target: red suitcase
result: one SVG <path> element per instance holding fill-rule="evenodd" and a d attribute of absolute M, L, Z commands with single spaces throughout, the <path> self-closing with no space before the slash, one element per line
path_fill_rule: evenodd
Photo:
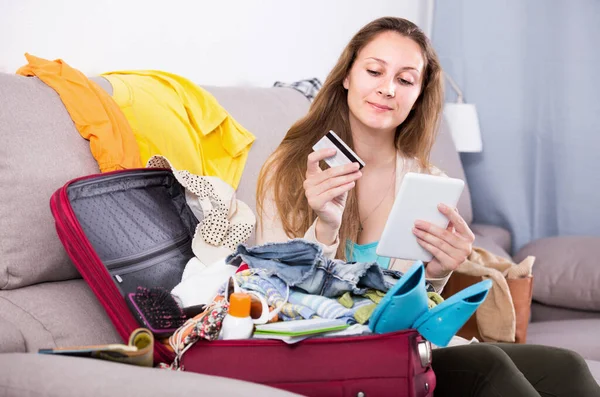
<path fill-rule="evenodd" d="M 124 296 L 140 285 L 148 288 L 159 286 L 170 290 L 180 281 L 185 264 L 192 257 L 191 242 L 198 221 L 185 202 L 185 191 L 168 169 L 139 169 L 93 175 L 73 180 L 55 192 L 50 203 L 58 235 L 71 259 L 106 311 L 121 337 L 126 341 L 132 331 L 140 326 L 125 303 Z M 436 378 L 430 366 L 431 356 L 430 345 L 414 329 L 391 334 L 310 339 L 291 345 L 275 340 L 254 340 L 198 342 L 185 353 L 181 362 L 185 371 L 216 375 L 261 383 L 309 396 L 393 396 L 420 397 L 432 396 Z M 155 343 L 154 362 L 170 363 L 175 356 L 162 343 Z"/>

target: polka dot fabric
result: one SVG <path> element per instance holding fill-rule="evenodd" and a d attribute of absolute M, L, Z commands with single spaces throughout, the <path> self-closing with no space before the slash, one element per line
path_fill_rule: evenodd
<path fill-rule="evenodd" d="M 253 232 L 256 221 L 255 215 L 245 203 L 235 199 L 235 192 L 232 187 L 217 177 L 198 176 L 185 170 L 177 170 L 164 156 L 155 156 L 150 158 L 147 164 L 147 168 L 162 168 L 171 169 L 175 177 L 181 185 L 196 196 L 203 213 L 200 222 L 197 227 L 193 242 L 194 252 L 202 262 L 209 263 L 213 260 L 219 260 L 218 255 L 224 255 L 223 247 L 230 252 L 234 251 L 240 243 L 246 242 Z M 211 253 L 211 247 L 220 248 Z M 195 241 L 199 238 L 203 241 Z"/>

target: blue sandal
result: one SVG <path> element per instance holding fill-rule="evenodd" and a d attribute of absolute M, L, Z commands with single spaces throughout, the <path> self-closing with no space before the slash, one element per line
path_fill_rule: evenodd
<path fill-rule="evenodd" d="M 375 333 L 379 334 L 412 328 L 413 323 L 428 310 L 428 299 L 425 282 L 425 269 L 421 261 L 417 261 L 385 295 L 375 309 L 369 320 L 369 328 Z"/>
<path fill-rule="evenodd" d="M 452 338 L 468 320 L 472 316 L 475 311 L 486 298 L 490 289 L 493 284 L 491 280 L 487 279 L 468 287 L 461 291 L 453 295 L 443 302 L 422 314 L 415 322 L 412 327 L 416 329 L 424 337 L 432 343 L 438 346 L 443 347 L 447 346 Z"/>

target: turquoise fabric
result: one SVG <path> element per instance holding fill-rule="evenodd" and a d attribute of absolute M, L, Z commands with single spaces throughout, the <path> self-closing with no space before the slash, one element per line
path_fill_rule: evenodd
<path fill-rule="evenodd" d="M 349 262 L 376 262 L 380 267 L 384 269 L 388 269 L 390 264 L 390 258 L 378 256 L 376 253 L 377 241 L 369 244 L 359 245 L 347 239 L 346 246 L 346 257 Z"/>

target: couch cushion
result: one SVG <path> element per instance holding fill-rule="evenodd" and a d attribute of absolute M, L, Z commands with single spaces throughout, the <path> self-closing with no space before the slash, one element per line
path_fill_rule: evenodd
<path fill-rule="evenodd" d="M 600 311 L 584 311 L 550 306 L 534 301 L 531 306 L 531 322 L 553 321 L 564 320 L 569 320 L 591 318 L 595 318 L 600 319 Z"/>
<path fill-rule="evenodd" d="M 0 312 L 3 318 L 9 319 L 21 333 L 24 340 L 27 351 L 34 352 L 41 348 L 49 348 L 57 346 L 63 346 L 122 342 L 104 310 L 84 280 L 80 279 L 60 282 L 50 282 L 8 291 L 0 291 Z M 0 335 L 1 341 L 5 335 Z"/>
<path fill-rule="evenodd" d="M 501 227 L 492 225 L 478 224 L 475 223 L 470 225 L 471 228 L 475 235 L 486 237 L 490 239 L 496 243 L 505 253 L 509 253 L 511 250 L 511 235 L 509 231 Z"/>
<path fill-rule="evenodd" d="M 474 231 L 475 236 L 475 240 L 473 246 L 485 249 L 493 254 L 500 256 L 504 258 L 510 259 L 510 255 L 494 240 L 488 236 L 481 235 Z"/>
<path fill-rule="evenodd" d="M 55 232 L 54 223 L 49 207 L 49 200 L 52 193 L 70 179 L 83 175 L 98 172 L 97 164 L 91 155 L 88 142 L 80 136 L 56 92 L 36 78 L 11 75 L 0 73 L 0 187 L 0 220 L 0 289 L 11 289 L 46 281 L 65 280 L 79 277 L 78 272 L 70 262 Z"/>
<path fill-rule="evenodd" d="M 19 352 L 25 352 L 26 350 L 25 342 L 23 336 L 21 332 L 12 322 L 7 320 L 6 318 L 0 317 L 0 353 Z"/>
<path fill-rule="evenodd" d="M 536 301 L 553 306 L 583 310 L 600 311 L 600 237 L 551 237 L 537 240 L 523 247 L 515 256 L 515 260 L 519 261 L 530 255 L 536 256 L 536 261 L 533 269 L 534 279 L 534 286 L 533 297 Z"/>
<path fill-rule="evenodd" d="M 298 395 L 281 390 L 247 382 L 207 375 L 140 367 L 94 359 L 15 353 L 13 354 L 0 354 L 0 395 L 4 397 L 79 396 L 107 397 L 122 396 L 137 396 L 152 397 L 205 395 L 210 396 L 258 396 L 265 397 Z M 237 365 L 245 365 L 242 360 Z"/>
<path fill-rule="evenodd" d="M 566 348 L 576 351 L 586 359 L 600 361 L 600 345 L 598 342 L 598 335 L 600 335 L 600 319 L 581 319 L 577 320 L 539 322 L 529 324 L 527 336 L 527 344 L 536 344 Z"/>
<path fill-rule="evenodd" d="M 282 140 L 292 124 L 305 115 L 309 107 L 309 102 L 304 95 L 292 88 L 263 88 L 241 87 L 203 87 L 216 97 L 218 101 L 235 119 L 256 136 L 256 140 L 250 151 L 243 175 L 237 190 L 237 198 L 249 205 L 251 209 L 255 211 L 256 184 L 260 169 L 268 157 L 276 148 Z M 254 243 L 254 234 L 249 241 L 250 245 Z"/>
<path fill-rule="evenodd" d="M 459 154 L 456 150 L 446 121 L 442 119 L 434 147 L 433 145 L 430 161 L 436 166 L 446 173 L 450 177 L 461 179 L 467 182 L 466 177 Z M 459 212 L 468 224 L 472 223 L 473 217 L 472 206 L 470 192 L 468 184 L 465 184 L 465 188 L 457 206 Z"/>

